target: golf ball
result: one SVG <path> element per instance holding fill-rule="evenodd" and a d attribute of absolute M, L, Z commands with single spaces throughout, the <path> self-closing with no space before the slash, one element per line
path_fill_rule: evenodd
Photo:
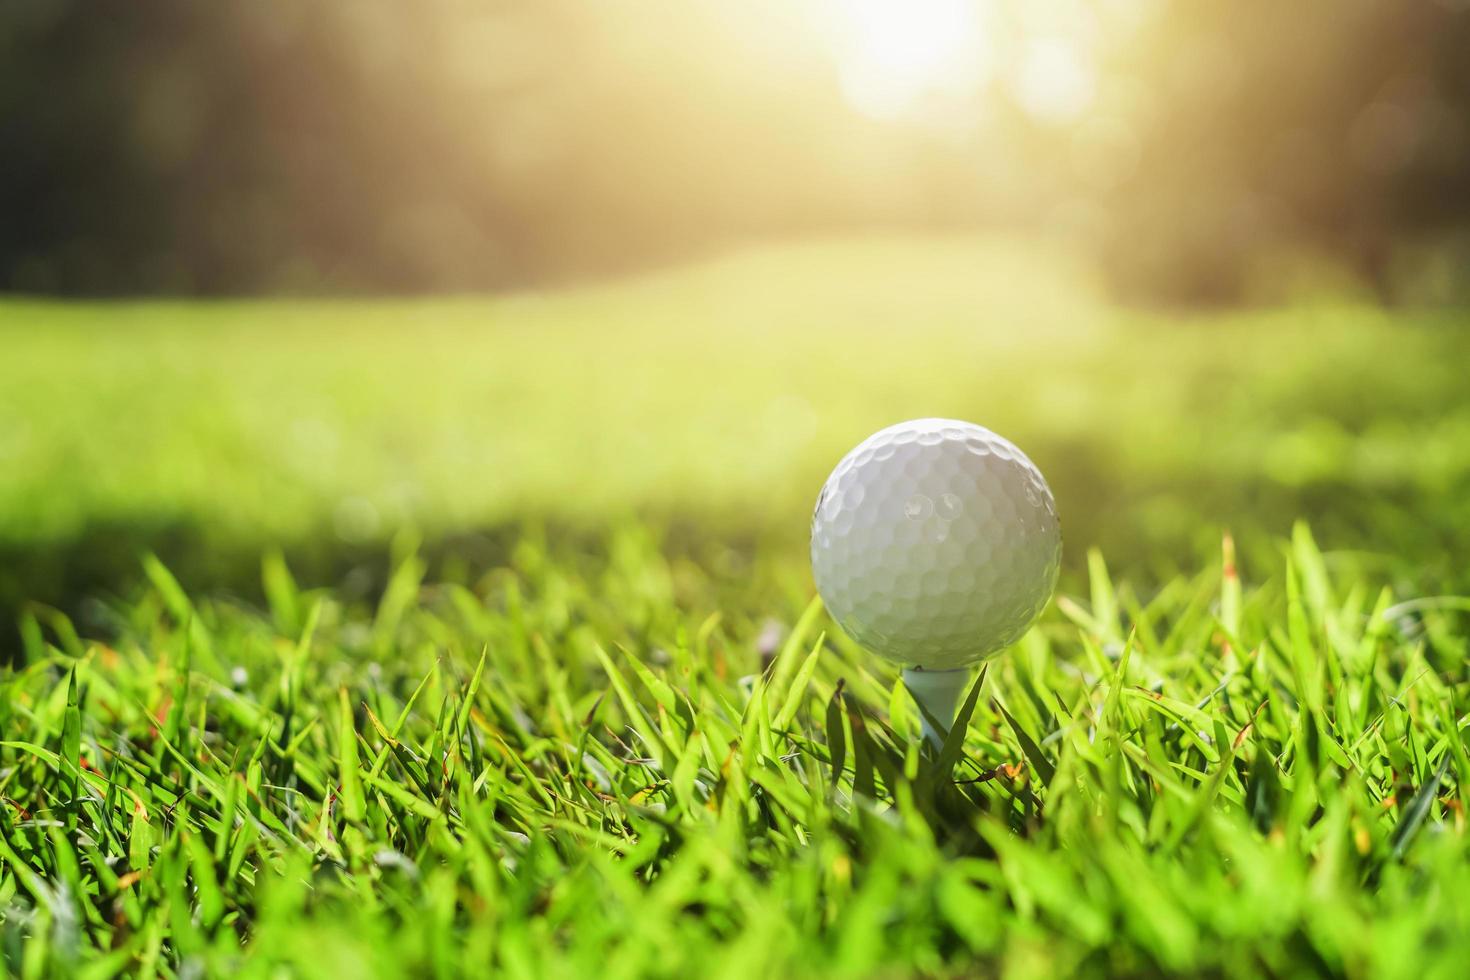
<path fill-rule="evenodd" d="M 1056 584 L 1061 552 L 1060 527 L 1052 494 L 1040 471 L 1013 443 L 978 425 L 947 419 L 919 419 L 884 428 L 861 443 L 839 462 L 818 496 L 812 523 L 811 558 L 816 585 L 830 613 L 851 637 L 873 652 L 906 665 L 932 670 L 958 669 L 980 660 L 1019 639 L 1044 608 Z"/>

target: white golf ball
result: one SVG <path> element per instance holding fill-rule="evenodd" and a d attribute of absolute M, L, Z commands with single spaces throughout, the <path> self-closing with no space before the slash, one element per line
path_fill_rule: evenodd
<path fill-rule="evenodd" d="M 823 486 L 813 514 L 811 556 L 816 585 L 830 613 L 852 638 L 879 656 L 928 670 L 956 669 L 977 662 L 1019 639 L 1044 608 L 1055 586 L 1061 554 L 1060 527 L 1052 493 L 1038 469 L 1013 443 L 978 425 L 948 419 L 921 419 L 893 425 L 870 436 L 842 459 Z"/>

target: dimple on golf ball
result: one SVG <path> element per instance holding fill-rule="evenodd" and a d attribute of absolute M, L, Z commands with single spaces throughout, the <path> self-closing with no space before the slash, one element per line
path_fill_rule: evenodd
<path fill-rule="evenodd" d="M 889 426 L 866 439 L 839 462 L 818 496 L 812 523 L 811 558 L 816 585 L 831 615 L 854 640 L 875 653 L 908 666 L 932 670 L 957 669 L 976 662 L 1018 640 L 1044 608 L 1056 584 L 1061 554 L 1060 527 L 1053 496 L 1040 471 L 1016 445 L 979 425 L 947 419 L 920 419 Z"/>

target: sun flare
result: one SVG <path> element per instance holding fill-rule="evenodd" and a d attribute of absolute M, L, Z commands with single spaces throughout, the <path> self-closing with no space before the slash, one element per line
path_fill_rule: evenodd
<path fill-rule="evenodd" d="M 986 72 L 985 33 L 979 8 L 969 0 L 829 0 L 822 7 L 832 35 L 843 94 L 856 110 L 877 118 L 892 118 L 912 110 L 927 97 L 965 95 L 982 85 Z"/>
<path fill-rule="evenodd" d="M 992 93 L 1008 99 L 1028 117 L 1044 125 L 1068 125 L 1078 122 L 1097 98 L 1104 21 L 1086 7 L 1066 0 L 1036 4 L 1021 0 L 810 0 L 814 27 L 830 53 L 844 99 L 857 112 L 876 120 L 921 119 L 964 128 L 976 121 L 979 97 Z"/>

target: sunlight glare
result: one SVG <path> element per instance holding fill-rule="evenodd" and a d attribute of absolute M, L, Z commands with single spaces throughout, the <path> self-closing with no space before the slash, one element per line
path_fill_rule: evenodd
<path fill-rule="evenodd" d="M 983 34 L 976 6 L 969 0 L 830 0 L 825 4 L 837 45 L 836 53 L 843 94 L 856 110 L 874 118 L 889 119 L 905 114 L 931 95 L 962 96 L 973 92 L 984 80 Z"/>
<path fill-rule="evenodd" d="M 1061 124 L 1075 121 L 1089 108 L 1096 94 L 1096 79 L 1094 70 L 1078 44 L 1062 37 L 1032 39 L 1026 46 L 1015 81 L 1017 97 L 1022 107 L 1036 119 L 1044 123 Z"/>

